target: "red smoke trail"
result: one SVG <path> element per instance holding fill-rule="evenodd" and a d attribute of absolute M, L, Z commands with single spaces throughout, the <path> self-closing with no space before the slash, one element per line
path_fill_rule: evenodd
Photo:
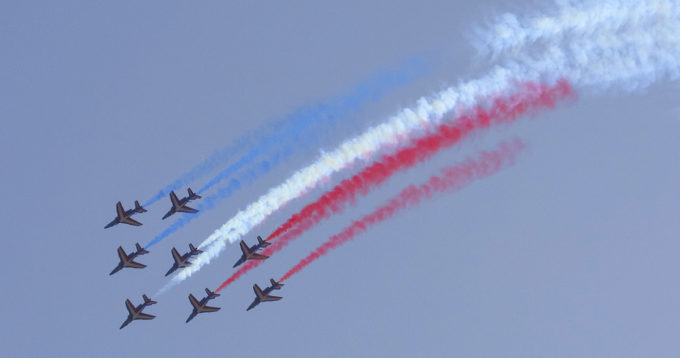
<path fill-rule="evenodd" d="M 567 80 L 561 80 L 552 86 L 535 83 L 521 83 L 517 85 L 518 90 L 511 95 L 494 99 L 489 109 L 477 105 L 466 114 L 449 123 L 439 125 L 433 133 L 419 139 L 409 146 L 392 155 L 384 155 L 381 159 L 352 177 L 343 181 L 316 201 L 304 207 L 301 211 L 290 218 L 267 238 L 267 242 L 279 237 L 272 245 L 264 250 L 263 254 L 270 256 L 284 247 L 291 241 L 332 213 L 340 212 L 346 203 L 354 200 L 357 194 L 363 195 L 386 180 L 397 171 L 409 168 L 431 157 L 443 148 L 451 147 L 475 130 L 489 128 L 490 126 L 513 122 L 521 115 L 544 108 L 553 108 L 557 101 L 572 95 L 572 90 Z M 261 261 L 248 261 L 217 289 L 218 292 L 254 267 L 258 266 Z"/>
<path fill-rule="evenodd" d="M 418 186 L 411 185 L 406 188 L 386 204 L 360 219 L 355 221 L 341 232 L 331 237 L 324 243 L 303 259 L 283 276 L 279 281 L 281 282 L 286 280 L 303 269 L 312 262 L 352 239 L 357 235 L 367 230 L 370 226 L 388 219 L 401 210 L 417 204 L 424 199 L 429 199 L 436 193 L 451 190 L 458 190 L 476 180 L 493 174 L 509 164 L 513 164 L 515 156 L 524 147 L 520 140 L 510 143 L 502 143 L 498 149 L 492 152 L 482 152 L 476 160 L 469 158 L 464 163 L 442 169 L 441 175 L 432 177 L 425 183 Z"/>
<path fill-rule="evenodd" d="M 496 98 L 489 109 L 485 109 L 480 106 L 475 107 L 470 113 L 462 116 L 453 122 L 440 125 L 435 132 L 417 140 L 413 145 L 400 150 L 395 154 L 385 156 L 352 177 L 343 181 L 316 201 L 304 207 L 300 212 L 295 214 L 273 232 L 266 240 L 269 241 L 294 228 L 302 226 L 304 230 L 296 230 L 300 234 L 331 214 L 341 212 L 347 202 L 353 202 L 357 194 L 365 195 L 369 190 L 381 184 L 396 172 L 409 168 L 430 158 L 440 150 L 454 145 L 475 129 L 483 129 L 503 123 L 511 123 L 528 111 L 554 107 L 556 101 L 563 98 L 571 93 L 571 89 L 567 81 L 559 81 L 553 86 L 547 86 L 534 83 L 520 83 L 518 92 L 510 96 Z"/>
<path fill-rule="evenodd" d="M 217 293 L 236 280 L 251 269 L 257 267 L 263 260 L 250 260 L 245 262 L 242 266 L 217 288 L 215 291 Z M 265 249 L 264 254 L 269 255 L 265 252 L 269 249 Z"/>

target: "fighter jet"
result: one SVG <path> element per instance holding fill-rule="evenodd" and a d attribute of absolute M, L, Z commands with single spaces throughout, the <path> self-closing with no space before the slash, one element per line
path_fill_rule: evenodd
<path fill-rule="evenodd" d="M 272 279 L 269 280 L 272 285 L 273 286 L 267 287 L 263 292 L 257 284 L 254 284 L 253 289 L 256 295 L 256 297 L 249 307 L 247 308 L 247 312 L 262 302 L 273 301 L 278 301 L 283 297 L 269 295 L 270 292 L 275 289 L 279 289 L 284 285 L 277 282 Z"/>
<path fill-rule="evenodd" d="M 199 301 L 191 294 L 188 296 L 189 300 L 193 307 L 193 311 L 185 322 L 187 323 L 193 319 L 197 314 L 205 312 L 214 312 L 220 310 L 220 307 L 215 307 L 207 306 L 208 301 L 217 297 L 221 295 L 214 292 L 212 292 L 207 288 L 205 290 L 207 296 Z"/>
<path fill-rule="evenodd" d="M 140 205 L 138 201 L 135 201 L 135 208 L 125 211 L 120 201 L 116 203 L 117 216 L 115 219 L 105 226 L 105 229 L 116 225 L 120 223 L 136 226 L 141 226 L 141 223 L 131 218 L 132 214 L 147 212 L 147 210 Z"/>
<path fill-rule="evenodd" d="M 247 260 L 263 260 L 268 258 L 269 256 L 255 253 L 261 249 L 265 248 L 272 244 L 265 241 L 259 236 L 257 237 L 258 243 L 250 247 L 247 246 L 243 240 L 241 240 L 240 245 L 242 251 L 242 255 L 238 261 L 234 264 L 234 268 L 245 262 Z"/>
<path fill-rule="evenodd" d="M 143 313 L 142 310 L 147 306 L 152 305 L 158 303 L 150 299 L 144 294 L 143 297 L 144 302 L 136 307 L 135 307 L 128 298 L 125 302 L 126 306 L 129 313 L 128 317 L 119 328 L 120 330 L 134 320 L 139 320 L 137 319 L 146 320 L 150 320 L 155 318 L 156 316 Z"/>
<path fill-rule="evenodd" d="M 120 259 L 120 263 L 118 265 L 110 274 L 111 275 L 121 270 L 122 268 L 127 267 L 136 268 L 140 269 L 146 267 L 146 265 L 134 261 L 135 257 L 149 253 L 150 252 L 144 249 L 137 242 L 135 245 L 137 251 L 131 253 L 131 254 L 127 255 L 121 246 L 117 249 L 118 255 Z"/>
<path fill-rule="evenodd" d="M 195 213 L 199 211 L 185 205 L 190 201 L 202 198 L 202 197 L 196 194 L 188 187 L 188 196 L 183 198 L 180 200 L 172 190 L 170 196 L 171 201 L 172 205 L 171 209 L 164 215 L 162 219 L 165 219 L 170 216 L 176 212 Z"/>
<path fill-rule="evenodd" d="M 166 277 L 179 268 L 183 268 L 191 265 L 192 264 L 188 259 L 192 256 L 197 255 L 203 252 L 203 251 L 196 248 L 190 243 L 189 245 L 190 251 L 180 256 L 180 255 L 174 246 L 171 251 L 173 259 L 175 261 L 173 265 L 165 275 Z"/>

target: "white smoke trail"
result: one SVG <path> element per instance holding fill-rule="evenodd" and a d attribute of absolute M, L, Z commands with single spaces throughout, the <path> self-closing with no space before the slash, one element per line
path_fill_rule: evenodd
<path fill-rule="evenodd" d="M 680 2 L 673 0 L 601 0 L 561 2 L 555 16 L 527 16 L 521 20 L 514 14 L 505 14 L 494 24 L 485 29 L 477 30 L 473 43 L 482 56 L 489 56 L 500 63 L 511 61 L 513 66 L 528 66 L 540 71 L 550 71 L 568 78 L 572 83 L 599 90 L 610 89 L 615 86 L 627 91 L 643 89 L 662 78 L 677 79 L 679 65 Z"/>
<path fill-rule="evenodd" d="M 238 213 L 200 245 L 206 251 L 195 259 L 193 265 L 182 270 L 162 291 L 187 278 L 218 256 L 228 243 L 235 242 L 287 202 L 296 198 L 313 188 L 323 179 L 386 146 L 395 145 L 424 127 L 438 123 L 446 113 L 467 107 L 492 94 L 510 90 L 516 81 L 542 81 L 551 82 L 564 77 L 576 88 L 609 89 L 616 86 L 625 90 L 641 89 L 665 77 L 677 79 L 680 50 L 680 20 L 676 1 L 654 1 L 652 6 L 620 6 L 616 12 L 610 12 L 611 4 L 629 3 L 622 1 L 608 1 L 609 6 L 564 5 L 568 8 L 555 17 L 545 18 L 536 24 L 523 25 L 518 20 L 502 26 L 508 31 L 518 31 L 518 35 L 507 34 L 503 36 L 507 41 L 488 42 L 499 64 L 486 76 L 445 90 L 429 99 L 421 98 L 414 109 L 405 109 L 385 123 L 371 128 L 358 137 L 347 140 L 331 152 L 323 153 L 318 160 L 301 170 Z M 516 50 L 541 40 L 544 44 L 543 50 L 532 56 Z M 527 34 L 536 29 L 545 28 L 542 33 Z M 517 18 L 506 15 L 501 21 Z"/>
<path fill-rule="evenodd" d="M 657 23 L 659 18 L 664 18 L 677 11 L 677 5 L 674 0 L 600 0 L 592 1 L 557 1 L 556 15 L 523 15 L 521 21 L 516 14 L 509 13 L 503 14 L 491 25 L 476 28 L 473 43 L 481 53 L 490 54 L 497 58 L 500 54 L 525 52 L 527 46 L 547 42 L 553 43 L 575 37 L 592 37 L 594 33 L 614 33 L 630 26 L 640 29 Z"/>

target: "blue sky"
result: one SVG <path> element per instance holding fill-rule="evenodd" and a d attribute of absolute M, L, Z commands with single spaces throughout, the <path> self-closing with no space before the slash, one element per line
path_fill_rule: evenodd
<path fill-rule="evenodd" d="M 330 149 L 345 138 L 383 120 L 420 97 L 486 71 L 465 39 L 470 29 L 502 11 L 524 12 L 534 3 L 487 1 L 461 4 L 446 1 L 319 4 L 312 1 L 249 4 L 166 2 L 67 2 L 13 2 L 0 4 L 0 113 L 3 125 L 0 131 L 0 193 L 7 203 L 0 210 L 5 256 L 0 265 L 4 294 L 1 299 L 0 352 L 3 356 L 72 355 L 117 356 L 122 349 L 141 356 L 205 354 L 349 357 L 353 356 L 461 356 L 472 357 L 677 356 L 680 289 L 676 285 L 679 186 L 677 84 L 661 81 L 643 93 L 587 96 L 529 120 L 475 138 L 396 178 L 358 202 L 356 207 L 315 228 L 259 268 L 223 291 L 215 303 L 223 310 L 183 323 L 191 309 L 186 295 L 217 286 L 233 272 L 236 246 L 194 277 L 156 299 L 160 302 L 147 310 L 158 318 L 117 330 L 127 314 L 123 304 L 126 297 L 138 302 L 143 292 L 152 295 L 167 281 L 162 277 L 171 265 L 170 248 L 185 251 L 189 242 L 197 244 L 244 206 L 317 156 L 317 152 L 300 153 L 157 246 L 139 260 L 150 267 L 107 276 L 117 262 L 115 247 L 147 242 L 169 225 L 160 219 L 170 205 L 163 199 L 138 216 L 144 226 L 102 229 L 113 217 L 115 201 L 143 200 L 207 156 L 249 132 L 299 108 L 339 94 L 380 70 L 417 55 L 432 63 L 432 72 L 363 109 L 352 126 L 340 126 L 320 149 Z M 515 166 L 456 193 L 438 197 L 377 226 L 294 277 L 279 292 L 285 299 L 245 312 L 253 297 L 251 285 L 279 277 L 304 255 L 359 215 L 375 208 L 409 183 L 420 182 L 458 159 L 517 135 L 529 146 Z M 267 234 L 291 214 L 347 173 L 276 213 L 252 234 Z"/>

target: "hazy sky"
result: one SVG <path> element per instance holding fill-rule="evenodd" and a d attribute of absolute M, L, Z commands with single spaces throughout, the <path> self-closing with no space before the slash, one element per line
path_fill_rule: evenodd
<path fill-rule="evenodd" d="M 534 2 L 481 1 L 347 2 L 290 1 L 281 3 L 131 1 L 45 2 L 17 1 L 0 4 L 0 150 L 0 193 L 6 202 L 0 210 L 3 242 L 0 354 L 4 356 L 144 356 L 185 356 L 189 354 L 294 357 L 402 356 L 523 357 L 675 357 L 679 355 L 680 289 L 676 283 L 680 196 L 677 134 L 680 127 L 677 84 L 661 82 L 641 94 L 585 96 L 520 123 L 476 137 L 395 178 L 357 202 L 355 207 L 319 225 L 227 289 L 213 303 L 223 310 L 184 323 L 191 310 L 187 295 L 203 296 L 203 287 L 215 288 L 231 274 L 239 253 L 234 245 L 194 277 L 162 295 L 145 312 L 158 316 L 154 321 L 135 321 L 123 330 L 117 329 L 126 318 L 125 297 L 139 304 L 142 292 L 152 296 L 168 280 L 162 276 L 171 265 L 170 248 L 186 251 L 188 242 L 198 244 L 244 206 L 317 157 L 318 151 L 298 155 L 159 244 L 139 260 L 149 266 L 143 270 L 125 269 L 112 277 L 107 274 L 117 265 L 116 247 L 131 250 L 135 242 L 146 243 L 170 224 L 160 219 L 170 206 L 167 198 L 149 207 L 149 212 L 135 217 L 145 224 L 102 229 L 115 215 L 114 203 L 146 199 L 207 156 L 250 131 L 305 106 L 342 93 L 378 71 L 419 55 L 432 66 L 429 74 L 365 108 L 351 126 L 341 126 L 322 149 L 331 150 L 342 140 L 382 121 L 419 98 L 487 71 L 466 41 L 472 28 L 505 11 L 535 11 Z M 278 277 L 323 241 L 410 184 L 422 182 L 446 165 L 514 136 L 528 144 L 515 166 L 457 192 L 438 197 L 378 225 L 291 278 L 279 293 L 284 300 L 244 311 L 254 297 L 251 286 Z M 267 234 L 298 209 L 359 168 L 353 168 L 273 215 L 245 239 Z M 198 188 L 210 179 L 209 174 L 194 185 Z"/>

